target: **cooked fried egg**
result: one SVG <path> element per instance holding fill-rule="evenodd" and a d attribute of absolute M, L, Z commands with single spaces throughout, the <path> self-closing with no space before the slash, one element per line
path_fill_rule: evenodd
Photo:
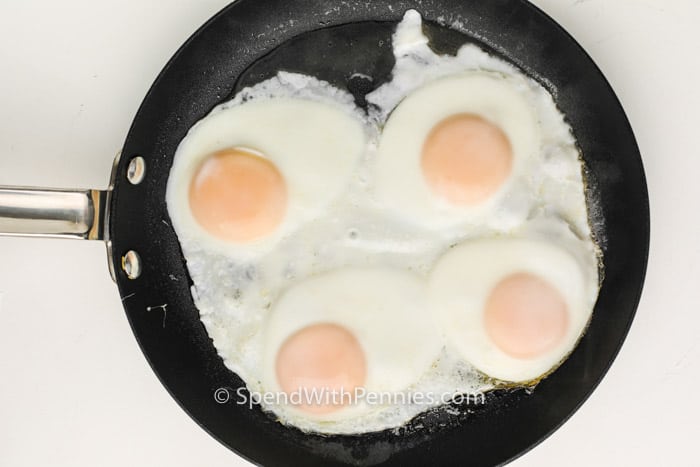
<path fill-rule="evenodd" d="M 391 113 L 383 129 L 376 157 L 376 195 L 381 203 L 397 210 L 407 218 L 437 228 L 475 222 L 479 216 L 490 215 L 489 208 L 506 192 L 512 178 L 526 176 L 523 172 L 540 149 L 539 125 L 536 114 L 523 94 L 528 92 L 522 80 L 490 72 L 471 72 L 438 79 L 427 84 L 408 95 Z"/>
<path fill-rule="evenodd" d="M 216 108 L 190 130 L 177 149 L 168 185 L 167 200 L 170 214 L 181 241 L 191 238 L 236 256 L 246 256 L 268 250 L 302 224 L 319 215 L 347 186 L 365 151 L 367 140 L 366 126 L 346 101 L 334 104 L 331 96 L 342 96 L 339 92 L 326 92 L 325 99 L 311 99 L 295 95 L 281 95 L 248 100 L 241 97 Z M 330 89 L 321 83 L 309 81 L 309 85 L 322 89 Z"/>
<path fill-rule="evenodd" d="M 350 396 L 358 388 L 375 392 L 400 392 L 417 383 L 438 357 L 443 345 L 437 330 L 437 325 L 427 305 L 426 283 L 421 276 L 396 268 L 345 268 L 301 281 L 284 292 L 273 306 L 264 332 L 263 385 L 267 388 L 291 393 L 297 391 L 324 393 L 329 396 L 331 391 L 346 391 Z M 352 400 L 345 404 L 324 399 L 320 401 L 310 400 L 296 407 L 288 405 L 279 409 L 296 408 L 295 412 L 321 420 L 336 420 L 350 417 L 372 408 Z"/>
<path fill-rule="evenodd" d="M 538 239 L 513 237 L 481 239 L 468 241 L 447 252 L 437 263 L 429 278 L 430 305 L 435 312 L 444 334 L 465 360 L 490 377 L 507 382 L 526 382 L 538 379 L 549 372 L 572 351 L 590 318 L 598 292 L 597 265 L 582 263 L 563 247 Z"/>

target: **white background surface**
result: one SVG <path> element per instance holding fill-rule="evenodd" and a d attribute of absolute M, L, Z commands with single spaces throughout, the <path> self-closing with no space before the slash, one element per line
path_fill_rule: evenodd
<path fill-rule="evenodd" d="M 691 0 L 539 0 L 534 2 L 561 23 L 591 54 L 608 77 L 628 112 L 643 154 L 650 190 L 652 213 L 652 246 L 646 287 L 638 314 L 623 350 L 598 390 L 564 427 L 513 466 L 572 465 L 696 465 L 700 375 L 700 219 L 698 213 L 700 161 L 697 138 L 700 126 L 699 43 L 700 4 Z M 0 466 L 194 466 L 248 465 L 204 433 L 169 397 L 145 362 L 127 324 L 116 289 L 107 271 L 104 247 L 101 243 L 0 238 Z M 147 1 L 83 0 L 1 0 L 0 5 L 0 184 L 105 188 L 113 155 L 121 146 L 139 104 L 160 69 L 179 46 L 203 22 L 227 4 L 227 0 L 151 0 Z"/>

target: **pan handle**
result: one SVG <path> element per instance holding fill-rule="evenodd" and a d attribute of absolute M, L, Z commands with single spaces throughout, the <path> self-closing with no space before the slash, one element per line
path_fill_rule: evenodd
<path fill-rule="evenodd" d="M 0 235 L 69 238 L 95 240 L 105 240 L 104 220 L 107 202 L 107 191 L 93 190 L 65 190 L 0 187 Z"/>

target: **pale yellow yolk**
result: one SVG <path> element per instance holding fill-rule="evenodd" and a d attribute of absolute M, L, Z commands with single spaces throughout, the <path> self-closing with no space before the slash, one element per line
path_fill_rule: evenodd
<path fill-rule="evenodd" d="M 287 191 L 284 179 L 273 163 L 247 150 L 235 148 L 217 152 L 207 158 L 200 166 L 191 183 L 189 191 L 189 201 L 191 212 L 199 224 L 212 235 L 225 241 L 245 243 L 253 241 L 269 234 L 280 224 L 286 211 L 287 201 Z"/>
<path fill-rule="evenodd" d="M 478 116 L 469 114 L 458 114 L 443 120 L 434 127 L 425 142 L 422 151 L 422 170 L 426 181 L 435 194 L 455 205 L 466 206 L 476 205 L 486 200 L 498 190 L 508 177 L 512 169 L 513 157 L 510 141 L 501 129 Z"/>
<path fill-rule="evenodd" d="M 524 359 L 538 357 L 557 346 L 563 340 L 569 325 L 569 318 L 565 301 L 557 290 L 547 282 L 536 276 L 528 273 L 518 273 L 501 280 L 492 291 L 486 303 L 485 316 L 485 326 L 488 334 L 494 343 L 504 352 L 512 357 Z"/>
<path fill-rule="evenodd" d="M 299 408 L 310 413 L 323 414 L 335 411 L 351 401 L 349 397 L 355 389 L 364 385 L 366 374 L 366 363 L 364 353 L 357 339 L 346 329 L 338 325 L 325 323 L 309 326 L 299 331 L 287 339 L 278 352 L 276 363 L 276 375 L 281 388 L 288 394 L 298 392 L 302 398 Z M 314 398 L 314 392 L 323 398 L 319 401 Z M 331 394 L 334 390 L 337 394 L 335 401 Z M 307 400 L 306 395 L 312 399 Z"/>

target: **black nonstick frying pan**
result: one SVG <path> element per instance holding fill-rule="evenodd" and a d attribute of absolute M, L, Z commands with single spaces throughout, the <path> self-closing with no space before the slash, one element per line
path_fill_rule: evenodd
<path fill-rule="evenodd" d="M 0 231 L 13 234 L 53 235 L 104 240 L 108 247 L 111 271 L 117 283 L 129 321 L 147 359 L 171 395 L 209 433 L 242 456 L 262 465 L 492 465 L 507 462 L 537 444 L 565 421 L 582 404 L 602 378 L 620 348 L 635 313 L 645 275 L 649 238 L 649 219 L 647 190 L 640 155 L 624 111 L 603 75 L 581 47 L 552 20 L 525 0 L 238 0 L 205 24 L 177 53 L 158 78 L 140 108 L 114 168 L 112 185 L 108 191 L 63 191 L 0 188 Z M 468 411 L 436 411 L 410 422 L 420 429 L 349 436 L 317 436 L 281 425 L 258 408 L 223 402 L 219 387 L 234 393 L 244 383 L 224 366 L 201 323 L 189 291 L 189 279 L 175 233 L 171 227 L 165 203 L 165 189 L 175 149 L 190 127 L 217 105 L 246 86 L 268 78 L 282 70 L 306 73 L 351 91 L 362 106 L 365 94 L 388 80 L 393 64 L 391 35 L 407 8 L 420 11 L 433 46 L 442 53 L 454 53 L 463 43 L 472 42 L 509 61 L 549 89 L 573 129 L 585 161 L 587 182 L 603 223 L 599 232 L 605 259 L 605 277 L 590 327 L 573 354 L 532 392 L 520 390 L 490 392 L 485 405 L 471 406 Z M 463 23 L 460 32 L 442 25 Z M 148 308 L 155 304 L 168 304 L 160 310 Z"/>

